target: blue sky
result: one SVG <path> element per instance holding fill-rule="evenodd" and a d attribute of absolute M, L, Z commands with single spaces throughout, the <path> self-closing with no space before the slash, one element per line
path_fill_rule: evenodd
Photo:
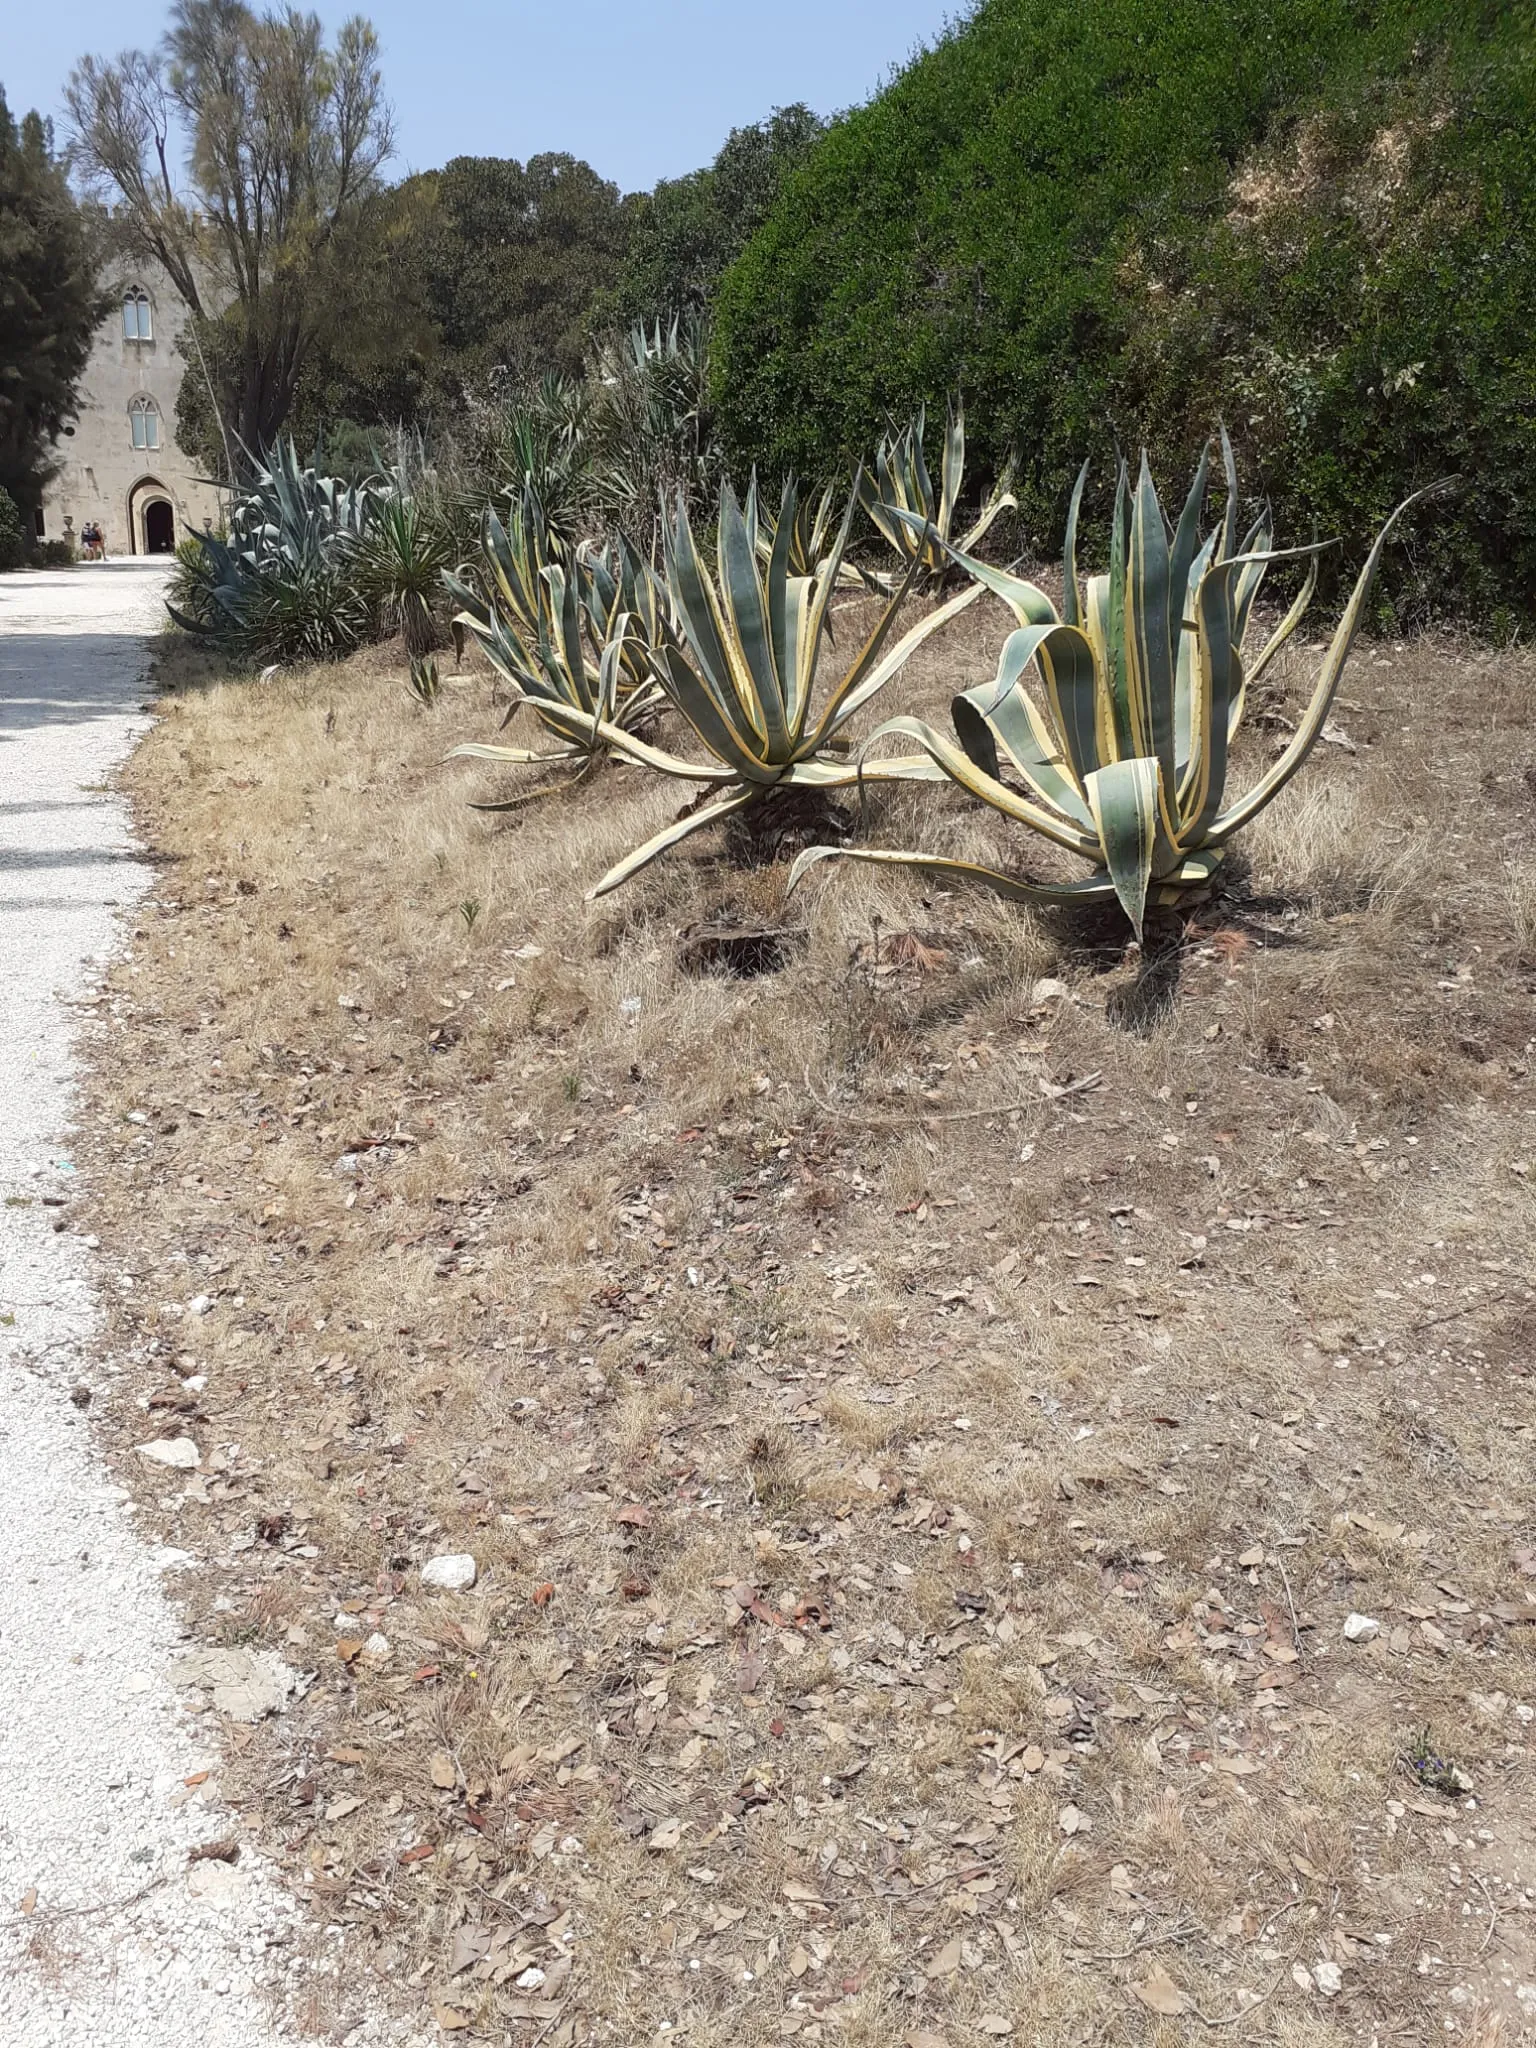
<path fill-rule="evenodd" d="M 379 30 L 400 139 L 396 172 L 432 167 L 459 153 L 525 157 L 543 150 L 567 149 L 631 190 L 708 162 L 731 127 L 758 119 L 775 105 L 804 100 L 824 114 L 860 102 L 957 11 L 956 0 L 778 0 L 771 8 L 710 0 L 500 0 L 380 0 L 363 8 Z M 167 8 L 144 0 L 79 0 L 46 6 L 16 0 L 0 53 L 0 81 L 12 110 L 60 114 L 64 82 L 77 56 L 153 45 L 163 29 Z M 324 0 L 317 10 L 331 27 L 353 9 Z"/>

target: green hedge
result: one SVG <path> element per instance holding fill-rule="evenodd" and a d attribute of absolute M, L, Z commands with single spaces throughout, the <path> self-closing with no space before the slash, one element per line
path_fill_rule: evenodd
<path fill-rule="evenodd" d="M 1273 496 L 1283 537 L 1321 529 L 1358 537 L 1412 485 L 1454 469 L 1470 479 L 1466 495 L 1421 521 L 1385 589 L 1406 614 L 1449 609 L 1491 617 L 1536 613 L 1536 8 L 1498 0 L 1192 0 L 986 0 L 975 15 L 824 137 L 721 286 L 713 371 L 722 424 L 736 461 L 816 474 L 867 448 L 888 415 L 963 386 L 973 446 L 995 465 L 1017 448 L 1025 525 L 1036 546 L 1053 546 L 1075 463 L 1147 440 L 1175 472 L 1219 415 L 1229 421 L 1251 486 Z"/>

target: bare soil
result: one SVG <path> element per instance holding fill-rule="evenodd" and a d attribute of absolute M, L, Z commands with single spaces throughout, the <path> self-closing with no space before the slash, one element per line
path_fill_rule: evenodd
<path fill-rule="evenodd" d="M 450 2033 L 513 2043 L 1022 2043 L 1506 2043 L 1536 2038 L 1536 1809 L 1529 1759 L 1536 1686 L 1532 1046 L 1536 956 L 1536 661 L 1439 640 L 1357 649 L 1329 744 L 1249 839 L 1219 898 L 1136 951 L 1117 924 L 1051 923 L 899 875 L 828 867 L 785 909 L 785 870 L 706 837 L 593 907 L 580 892 L 677 805 L 676 790 L 619 770 L 513 813 L 469 809 L 513 780 L 442 756 L 497 721 L 483 670 L 423 711 L 387 652 L 265 686 L 206 677 L 183 650 L 127 782 L 163 879 L 97 1014 L 88 1219 L 118 1270 L 112 1430 L 149 1531 L 205 1560 L 195 1601 L 209 1639 L 269 1645 L 315 1678 L 301 1704 L 241 1738 L 230 1768 L 248 1818 L 367 1975 Z M 871 807 L 875 839 L 1037 859 L 943 792 Z M 990 675 L 1002 629 L 973 612 L 887 695 L 887 713 Z M 1236 780 L 1252 777 L 1302 698 L 1304 650 L 1255 710 Z M 203 1471 L 150 1477 L 126 1447 L 176 1425 L 197 1437 Z M 472 1552 L 472 1592 L 424 1591 L 424 1559 Z"/>

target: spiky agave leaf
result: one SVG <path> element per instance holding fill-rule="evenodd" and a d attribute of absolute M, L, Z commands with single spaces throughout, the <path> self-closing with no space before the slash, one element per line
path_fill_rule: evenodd
<path fill-rule="evenodd" d="M 950 547 L 950 556 L 1009 605 L 1020 625 L 1005 643 L 993 683 L 959 694 L 951 707 L 958 745 L 917 719 L 893 719 L 870 736 L 866 748 L 889 736 L 913 742 L 943 773 L 1000 813 L 1096 863 L 1082 884 L 1043 886 L 992 868 L 920 853 L 886 854 L 858 848 L 812 848 L 791 869 L 791 889 L 813 865 L 830 858 L 894 860 L 977 882 L 1017 901 L 1118 898 L 1139 937 L 1148 900 L 1168 901 L 1211 880 L 1228 840 L 1298 771 L 1322 728 L 1369 595 L 1383 548 L 1396 523 L 1424 491 L 1399 505 L 1376 538 L 1323 663 L 1307 712 L 1285 752 L 1247 796 L 1224 810 L 1229 751 L 1245 702 L 1243 639 L 1264 570 L 1273 561 L 1306 558 L 1310 568 L 1303 590 L 1253 664 L 1261 671 L 1296 630 L 1314 588 L 1317 547 L 1276 551 L 1266 515 L 1237 543 L 1237 481 L 1230 443 L 1222 434 L 1228 500 L 1221 523 L 1201 542 L 1198 529 L 1209 469 L 1204 456 L 1177 524 L 1165 520 L 1144 455 L 1134 491 L 1123 466 L 1117 486 L 1108 572 L 1077 583 L 1076 532 L 1083 477 L 1074 489 L 1066 536 L 1064 619 L 1036 587 Z M 1023 685 L 1030 670 L 1040 677 L 1043 705 Z"/>

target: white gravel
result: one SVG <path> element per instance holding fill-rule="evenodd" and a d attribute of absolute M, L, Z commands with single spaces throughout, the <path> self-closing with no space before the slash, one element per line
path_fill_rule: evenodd
<path fill-rule="evenodd" d="M 268 2048 L 300 2038 L 291 2008 L 307 1989 L 296 1909 L 248 1843 L 236 1863 L 187 1863 L 188 1848 L 235 1833 L 235 1817 L 218 1802 L 217 1727 L 191 1719 L 166 1677 L 169 1659 L 187 1646 L 161 1577 L 164 1566 L 137 1538 L 122 1489 L 111 1485 L 68 1389 L 93 1375 L 82 1349 L 95 1323 L 89 1249 L 74 1232 L 55 1233 L 45 1198 L 70 1191 L 71 1000 L 86 990 L 116 941 L 116 912 L 141 896 L 149 875 L 133 858 L 124 804 L 99 789 L 144 729 L 142 634 L 163 619 L 164 565 L 144 561 L 0 577 L 0 1205 L 0 2043 L 6 2048 Z M 352 2020 L 351 2043 L 413 2038 L 328 1988 L 319 2005 Z M 212 1775 L 196 1789 L 183 1781 L 206 1768 Z"/>

